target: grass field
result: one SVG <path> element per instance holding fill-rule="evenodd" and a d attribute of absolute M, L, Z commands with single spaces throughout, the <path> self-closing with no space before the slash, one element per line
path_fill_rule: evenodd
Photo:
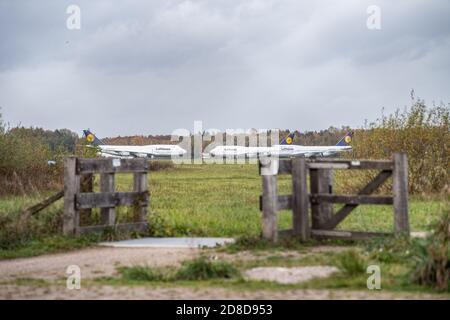
<path fill-rule="evenodd" d="M 261 192 L 261 179 L 256 165 L 230 165 L 211 164 L 207 165 L 180 165 L 171 169 L 151 172 L 149 179 L 151 198 L 149 217 L 152 236 L 183 236 L 187 235 L 206 236 L 256 236 L 260 234 L 261 224 L 259 206 L 259 196 Z M 66 238 L 55 234 L 60 226 L 60 215 L 62 211 L 62 200 L 51 206 L 32 219 L 31 227 L 25 227 L 17 223 L 19 214 L 24 208 L 36 202 L 47 194 L 21 197 L 15 196 L 0 199 L 0 257 L 11 257 L 63 250 L 88 245 L 91 241 Z M 348 230 L 391 231 L 393 223 L 392 206 L 368 206 L 358 207 L 339 227 Z M 445 205 L 443 198 L 431 198 L 426 200 L 412 197 L 410 201 L 410 222 L 412 231 L 423 231 L 437 216 L 441 207 Z M 117 175 L 116 184 L 118 191 L 132 190 L 132 177 L 128 175 Z M 291 226 L 291 213 L 283 210 L 279 217 L 280 230 Z M 289 194 L 291 182 L 288 176 L 279 176 L 279 192 Z M 121 220 L 127 219 L 129 213 L 126 208 L 119 208 L 118 215 Z M 335 188 L 339 190 L 339 178 Z M 11 236 L 15 231 L 17 239 Z M 12 231 L 8 230 L 12 225 Z M 90 240 L 96 241 L 95 237 Z"/>
<path fill-rule="evenodd" d="M 152 173 L 150 177 L 151 207 L 151 215 L 161 218 L 168 230 L 159 230 L 163 233 L 178 235 L 188 234 L 218 236 L 255 235 L 260 234 L 260 225 L 259 196 L 261 192 L 261 181 L 256 165 L 185 165 L 175 169 Z M 344 222 L 341 227 L 345 229 L 381 231 L 391 231 L 393 226 L 393 219 L 392 206 L 380 206 L 368 205 L 357 208 Z M 411 228 L 416 231 L 424 230 L 436 216 L 439 208 L 443 204 L 441 200 L 435 199 L 424 200 L 413 197 L 410 202 L 410 212 Z M 279 176 L 279 194 L 289 194 L 291 189 L 291 181 L 289 176 Z M 281 228 L 288 228 L 291 224 L 291 213 L 283 210 L 280 214 L 279 224 Z M 119 185 L 123 188 L 131 185 L 131 177 L 122 176 Z M 339 189 L 339 180 L 335 186 Z"/>
<path fill-rule="evenodd" d="M 179 165 L 174 168 L 151 172 L 149 178 L 151 201 L 149 213 L 150 234 L 154 236 L 221 236 L 234 237 L 245 236 L 237 243 L 209 254 L 228 254 L 232 257 L 243 250 L 252 252 L 253 259 L 242 261 L 237 257 L 231 258 L 229 267 L 242 271 L 256 266 L 282 266 L 287 267 L 329 265 L 337 267 L 342 271 L 328 278 L 313 280 L 297 285 L 280 285 L 267 282 L 244 281 L 238 275 L 229 279 L 177 280 L 176 269 L 149 269 L 145 266 L 134 266 L 122 276 L 95 280 L 93 284 L 120 286 L 142 285 L 153 287 L 196 287 L 201 286 L 226 288 L 236 290 L 255 290 L 266 289 L 282 291 L 288 289 L 344 289 L 365 290 L 367 276 L 364 270 L 350 275 L 340 264 L 345 252 L 309 253 L 316 244 L 312 243 L 285 242 L 275 246 L 256 240 L 261 231 L 261 214 L 259 210 L 259 196 L 261 192 L 261 179 L 256 165 L 212 165 Z M 121 237 L 115 234 L 99 236 L 68 237 L 58 234 L 61 226 L 62 200 L 51 206 L 25 223 L 18 218 L 24 208 L 35 203 L 47 194 L 21 197 L 13 196 L 0 199 L 0 260 L 72 250 L 90 246 L 101 239 Z M 429 289 L 411 283 L 411 271 L 415 268 L 409 245 L 396 241 L 391 244 L 382 242 L 379 246 L 368 244 L 350 244 L 344 250 L 358 250 L 359 254 L 356 258 L 351 258 L 351 269 L 355 262 L 366 264 L 375 262 L 383 267 L 383 288 L 393 292 L 428 292 Z M 348 230 L 391 231 L 393 223 L 392 206 L 359 206 L 339 227 Z M 449 204 L 443 195 L 430 197 L 411 197 L 409 204 L 411 229 L 415 231 L 425 231 Z M 116 185 L 119 192 L 132 189 L 132 175 L 117 175 Z M 279 192 L 286 194 L 290 193 L 291 183 L 289 176 L 279 176 Z M 281 230 L 291 226 L 291 212 L 285 211 L 280 213 L 279 225 Z M 131 212 L 125 208 L 118 208 L 119 220 L 130 219 Z M 342 192 L 342 176 L 336 176 L 335 190 Z M 98 189 L 98 178 L 94 187 Z M 327 245 L 337 244 L 330 241 Z M 290 252 L 288 256 L 282 252 Z"/>

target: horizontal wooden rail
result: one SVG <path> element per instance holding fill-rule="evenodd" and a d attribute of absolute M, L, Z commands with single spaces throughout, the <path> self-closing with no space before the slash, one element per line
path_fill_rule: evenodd
<path fill-rule="evenodd" d="M 310 195 L 310 201 L 313 203 L 334 203 L 357 204 L 377 204 L 384 205 L 393 204 L 393 196 L 383 196 L 361 195 L 343 195 L 327 194 L 323 194 L 317 193 L 319 194 L 314 194 Z"/>
<path fill-rule="evenodd" d="M 144 206 L 148 204 L 148 192 L 104 192 L 102 193 L 80 193 L 76 195 L 76 199 L 75 201 L 77 209 L 98 208 L 110 208 L 118 206 L 126 205 L 135 206 Z"/>
<path fill-rule="evenodd" d="M 360 205 L 370 204 L 379 205 L 394 205 L 394 230 L 396 234 L 402 233 L 409 234 L 408 205 L 408 168 L 407 157 L 405 153 L 394 153 L 392 160 L 369 160 L 317 158 L 307 158 L 303 157 L 290 159 L 264 158 L 260 160 L 260 175 L 262 176 L 263 190 L 260 202 L 260 207 L 263 217 L 263 237 L 274 242 L 280 237 L 288 235 L 304 240 L 311 238 L 362 239 L 388 235 L 385 233 L 332 230 L 340 223 L 356 208 Z M 352 169 L 373 170 L 379 172 L 356 194 L 333 194 L 333 170 Z M 277 211 L 291 209 L 293 218 L 292 229 L 279 232 L 277 228 Z M 277 191 L 277 176 L 281 174 L 287 174 L 292 176 L 292 195 L 279 195 Z M 392 195 L 372 195 L 380 186 L 387 181 L 391 176 L 393 181 Z M 335 214 L 333 203 L 344 203 Z M 307 175 L 310 179 L 310 191 L 307 187 Z"/>
<path fill-rule="evenodd" d="M 375 238 L 388 236 L 393 235 L 389 233 L 375 232 L 362 232 L 356 231 L 334 230 L 327 230 L 311 229 L 311 237 L 318 239 L 355 240 L 365 240 Z M 279 238 L 288 238 L 293 236 L 293 229 L 287 229 L 285 230 L 279 230 Z"/>
<path fill-rule="evenodd" d="M 313 169 L 358 169 L 365 170 L 369 169 L 378 170 L 393 170 L 393 161 L 387 160 L 353 160 L 331 159 L 308 159 L 307 164 L 308 168 Z M 280 160 L 279 165 L 278 174 L 292 174 L 292 165 L 291 160 Z"/>
<path fill-rule="evenodd" d="M 103 233 L 105 230 L 105 228 L 112 228 L 120 232 L 129 232 L 133 231 L 140 232 L 146 232 L 148 229 L 148 223 L 146 222 L 138 222 L 134 223 L 129 223 L 114 225 L 113 226 L 107 225 L 102 225 L 88 226 L 78 227 L 77 230 L 78 235 L 79 234 L 96 233 Z"/>
<path fill-rule="evenodd" d="M 387 170 L 392 170 L 394 165 L 392 160 L 356 160 L 334 159 L 311 159 L 308 164 L 309 168 L 314 169 L 364 169 Z"/>
<path fill-rule="evenodd" d="M 365 240 L 373 238 L 384 237 L 388 236 L 393 234 L 377 232 L 363 232 L 355 231 L 333 230 L 317 230 L 313 229 L 311 232 L 312 237 L 319 239 L 331 239 L 354 240 Z"/>
<path fill-rule="evenodd" d="M 277 210 L 288 210 L 292 209 L 292 195 L 278 195 L 277 202 L 277 206 L 276 204 Z M 263 209 L 262 200 L 262 196 L 260 194 L 259 200 L 260 205 L 259 207 L 261 212 Z"/>
<path fill-rule="evenodd" d="M 77 174 L 98 173 L 118 173 L 141 172 L 146 173 L 149 169 L 149 165 L 147 159 L 116 159 L 108 158 L 104 159 L 92 158 L 78 158 L 77 161 L 77 165 L 76 170 Z"/>
<path fill-rule="evenodd" d="M 312 204 L 327 203 L 342 203 L 352 205 L 366 204 L 385 205 L 393 204 L 393 196 L 380 196 L 358 195 L 343 195 L 321 194 L 310 194 L 309 197 Z M 277 195 L 277 210 L 287 210 L 292 209 L 292 195 Z M 262 198 L 260 195 L 260 211 L 262 211 Z"/>

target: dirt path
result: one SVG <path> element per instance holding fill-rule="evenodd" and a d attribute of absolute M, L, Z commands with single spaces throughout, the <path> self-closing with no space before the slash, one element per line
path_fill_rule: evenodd
<path fill-rule="evenodd" d="M 445 296 L 420 293 L 395 293 L 380 291 L 313 290 L 287 290 L 283 291 L 263 290 L 246 290 L 236 291 L 219 288 L 166 288 L 110 286 L 95 286 L 83 287 L 79 290 L 67 290 L 63 285 L 59 286 L 28 286 L 0 285 L 0 299 L 112 299 L 116 300 L 133 299 L 144 299 L 149 300 L 168 299 L 211 300 L 247 299 L 251 300 L 260 299 L 304 300 L 321 299 L 386 299 L 390 300 L 397 299 L 445 299 Z"/>
<path fill-rule="evenodd" d="M 66 278 L 66 270 L 69 265 L 78 265 L 81 269 L 82 278 L 89 279 L 115 275 L 117 267 L 122 266 L 144 265 L 155 266 L 163 266 L 176 265 L 185 260 L 193 258 L 201 252 L 201 249 L 189 248 L 121 248 L 103 247 L 100 246 L 91 248 L 64 253 L 46 255 L 35 257 L 0 261 L 0 282 L 23 278 L 50 280 L 54 280 Z M 263 259 L 267 256 L 275 254 L 272 252 L 256 255 L 250 252 L 246 251 L 239 252 L 235 254 L 217 253 L 213 251 L 207 251 L 207 255 L 210 253 L 224 259 L 231 260 Z M 280 256 L 293 257 L 299 258 L 311 253 L 335 251 L 346 249 L 339 247 L 322 246 L 312 248 L 306 253 L 295 251 L 281 251 L 276 254 Z"/>
<path fill-rule="evenodd" d="M 193 257 L 199 253 L 199 249 L 161 248 L 119 248 L 96 247 L 65 253 L 46 255 L 35 257 L 0 261 L 0 281 L 2 282 L 20 278 L 26 278 L 52 280 L 66 278 L 66 270 L 69 265 L 78 265 L 81 269 L 82 278 L 87 279 L 105 276 L 110 276 L 116 274 L 116 268 L 120 266 L 146 265 L 153 266 L 159 266 L 176 265 L 182 261 Z"/>
<path fill-rule="evenodd" d="M 55 281 L 67 279 L 66 270 L 69 265 L 78 265 L 81 269 L 82 279 L 92 279 L 100 277 L 116 275 L 118 266 L 148 265 L 153 266 L 171 266 L 176 265 L 185 260 L 193 258 L 201 253 L 202 249 L 172 248 L 119 248 L 96 247 L 65 253 L 46 255 L 35 257 L 0 261 L 0 299 L 423 299 L 446 298 L 442 296 L 419 293 L 393 293 L 381 291 L 307 290 L 234 290 L 214 287 L 197 289 L 184 287 L 155 288 L 148 286 L 116 286 L 92 284 L 92 280 L 82 284 L 81 290 L 67 290 L 64 281 Z M 232 260 L 263 259 L 275 254 L 271 252 L 258 253 L 240 252 L 233 254 L 211 251 L 206 251 L 207 254 L 216 255 L 223 259 Z M 280 251 L 277 255 L 293 258 L 300 258 L 313 253 L 345 250 L 345 248 L 322 246 L 309 249 L 307 253 L 295 251 Z"/>

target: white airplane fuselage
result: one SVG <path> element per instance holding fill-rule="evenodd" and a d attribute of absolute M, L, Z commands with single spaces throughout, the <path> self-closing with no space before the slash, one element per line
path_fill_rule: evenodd
<path fill-rule="evenodd" d="M 217 146 L 209 152 L 208 156 L 213 157 L 248 157 L 252 158 L 262 156 L 276 156 L 282 158 L 301 156 L 309 157 L 316 156 L 330 156 L 341 152 L 353 150 L 351 146 L 311 146 L 289 145 L 275 145 L 270 147 L 256 147 L 234 146 Z"/>
<path fill-rule="evenodd" d="M 126 146 L 112 145 L 98 145 L 101 151 L 101 155 L 107 157 L 135 158 L 164 158 L 181 157 L 186 154 L 186 150 L 176 145 L 154 145 L 136 146 L 132 146 L 124 145 Z"/>

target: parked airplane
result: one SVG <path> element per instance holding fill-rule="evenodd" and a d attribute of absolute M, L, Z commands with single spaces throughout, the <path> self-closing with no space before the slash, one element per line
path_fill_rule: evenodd
<path fill-rule="evenodd" d="M 334 156 L 342 152 L 350 151 L 353 149 L 350 145 L 353 136 L 353 132 L 349 132 L 342 138 L 341 138 L 335 146 L 313 146 L 291 145 L 287 146 L 283 145 L 273 146 L 273 149 L 270 155 L 276 155 L 281 158 L 286 157 L 296 157 L 300 156 L 311 157 L 321 157 Z"/>
<path fill-rule="evenodd" d="M 203 158 L 220 157 L 228 157 L 226 156 L 235 157 L 247 157 L 251 158 L 258 157 L 258 155 L 265 153 L 270 153 L 273 151 L 272 147 L 250 147 L 230 145 L 226 145 L 224 146 L 217 146 L 208 153 L 203 154 Z M 275 145 L 278 146 L 291 145 L 293 142 L 295 137 L 295 133 L 290 133 L 287 137 L 283 138 L 279 145 Z"/>
<path fill-rule="evenodd" d="M 209 154 L 210 157 L 229 157 L 227 156 L 236 157 L 249 157 L 249 158 L 265 156 L 276 156 L 281 158 L 296 157 L 302 156 L 307 157 L 317 157 L 334 156 L 341 152 L 352 150 L 351 144 L 353 133 L 349 132 L 334 146 L 308 146 L 294 145 L 292 144 L 295 137 L 295 133 L 290 133 L 286 138 L 282 140 L 280 144 L 269 147 L 256 147 L 234 146 L 218 146 L 211 150 Z"/>
<path fill-rule="evenodd" d="M 177 145 L 147 145 L 143 146 L 113 145 L 106 145 L 99 139 L 89 130 L 83 130 L 84 136 L 90 144 L 99 148 L 101 156 L 107 157 L 128 158 L 163 158 L 182 157 L 187 151 Z"/>

